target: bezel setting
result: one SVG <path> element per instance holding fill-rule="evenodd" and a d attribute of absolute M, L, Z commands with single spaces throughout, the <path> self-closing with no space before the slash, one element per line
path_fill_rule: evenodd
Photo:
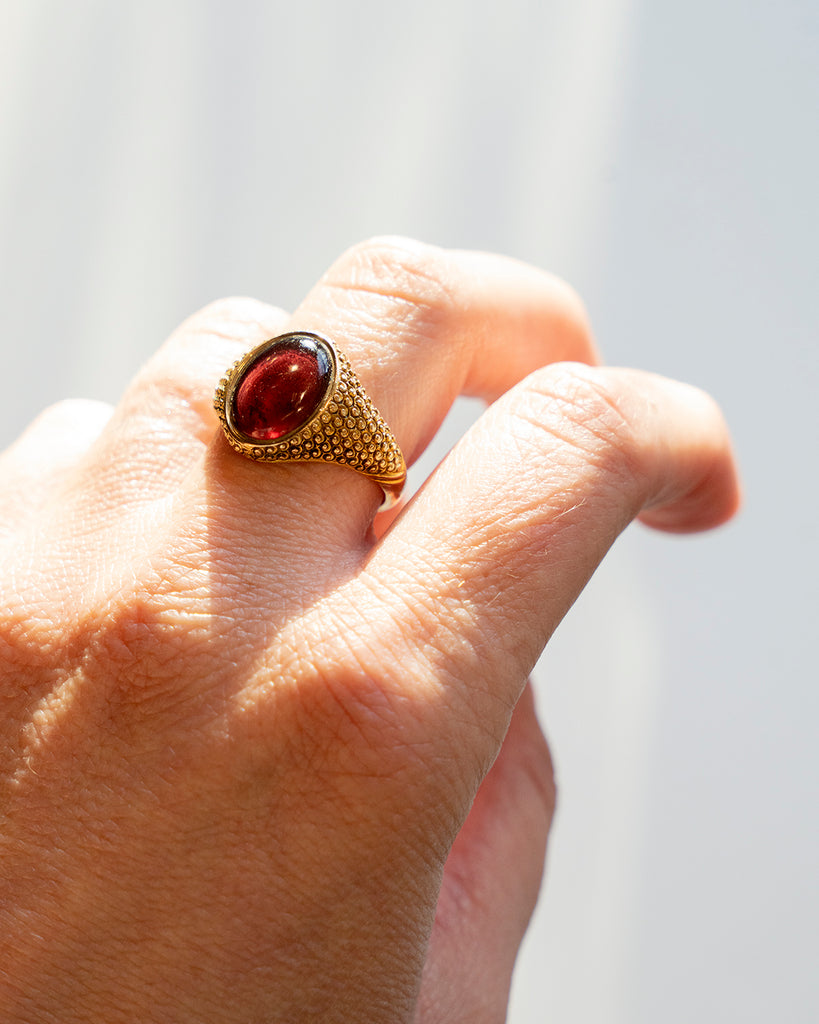
<path fill-rule="evenodd" d="M 223 377 L 214 395 L 214 405 L 227 441 L 238 453 L 256 461 L 277 462 L 300 462 L 319 461 L 343 465 L 371 478 L 380 485 L 385 495 L 384 508 L 396 503 L 406 479 L 406 466 L 398 444 L 384 420 L 364 390 L 347 359 L 327 337 L 311 332 L 292 332 L 266 341 L 238 360 Z M 330 371 L 323 396 L 307 419 L 286 433 L 271 439 L 252 438 L 243 432 L 236 421 L 235 402 L 237 392 L 249 370 L 278 345 L 292 345 L 300 341 L 307 341 L 328 357 Z"/>
<path fill-rule="evenodd" d="M 336 386 L 338 371 L 338 361 L 335 348 L 329 340 L 311 332 L 294 332 L 290 334 L 270 339 L 247 354 L 234 365 L 226 378 L 225 395 L 225 425 L 238 442 L 243 444 L 263 448 L 285 444 L 294 437 L 301 434 L 315 418 L 320 416 L 329 404 Z M 318 404 L 304 419 L 291 429 L 273 438 L 258 438 L 244 432 L 237 422 L 236 401 L 238 392 L 248 373 L 255 365 L 279 349 L 298 347 L 299 343 L 307 343 L 325 356 L 329 364 L 329 377 L 324 384 L 324 392 Z"/>

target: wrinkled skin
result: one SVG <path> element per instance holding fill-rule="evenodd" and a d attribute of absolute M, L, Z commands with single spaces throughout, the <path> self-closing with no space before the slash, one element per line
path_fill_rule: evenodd
<path fill-rule="evenodd" d="M 550 759 L 525 681 L 545 643 L 619 532 L 639 513 L 651 526 L 678 531 L 711 528 L 731 516 L 738 497 L 726 429 L 711 399 L 691 388 L 640 372 L 598 368 L 582 307 L 565 284 L 512 260 L 389 239 L 360 245 L 339 259 L 292 316 L 252 300 L 219 301 L 185 322 L 137 377 L 117 408 L 76 401 L 50 408 L 2 458 L 0 506 L 0 758 L 0 1020 L 50 1022 L 484 1022 L 504 1021 L 512 966 L 538 891 L 554 796 Z M 324 332 L 346 352 L 411 462 L 420 453 L 459 392 L 486 397 L 490 408 L 400 515 L 374 519 L 381 493 L 371 481 L 339 466 L 259 465 L 234 454 L 217 430 L 211 394 L 226 367 L 260 341 L 291 328 Z"/>

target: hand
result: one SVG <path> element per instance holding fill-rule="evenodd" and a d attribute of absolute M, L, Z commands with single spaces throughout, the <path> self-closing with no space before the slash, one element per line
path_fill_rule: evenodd
<path fill-rule="evenodd" d="M 636 515 L 665 530 L 699 530 L 726 520 L 737 501 L 726 429 L 712 401 L 694 389 L 644 373 L 597 368 L 582 308 L 564 284 L 511 260 L 390 240 L 358 246 L 331 268 L 292 317 L 250 300 L 220 301 L 183 324 L 132 384 L 117 409 L 71 401 L 48 410 L 2 458 L 0 593 L 2 831 L 0 839 L 0 1018 L 4 1021 L 390 1022 L 503 1021 L 513 960 L 536 898 L 554 797 L 550 761 L 525 681 L 545 643 L 619 532 Z M 320 331 L 342 347 L 411 461 L 419 455 L 459 392 L 482 396 L 494 403 L 377 542 L 372 527 L 381 492 L 370 480 L 338 465 L 259 465 L 235 454 L 216 430 L 211 395 L 224 370 L 250 347 L 289 328 Z"/>

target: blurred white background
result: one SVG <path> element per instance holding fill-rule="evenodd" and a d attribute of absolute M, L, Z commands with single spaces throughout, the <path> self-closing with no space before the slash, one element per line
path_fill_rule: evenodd
<path fill-rule="evenodd" d="M 7 443 L 42 405 L 69 394 L 115 399 L 132 373 L 182 317 L 218 295 L 241 292 L 290 307 L 342 248 L 373 233 L 400 232 L 445 245 L 501 250 L 564 274 L 584 294 L 607 361 L 650 368 L 706 387 L 721 401 L 732 426 L 744 476 L 747 506 L 737 523 L 705 537 L 674 539 L 630 528 L 565 622 L 539 667 L 540 708 L 557 760 L 562 798 L 550 850 L 548 880 L 515 980 L 511 1024 L 688 1024 L 692 1021 L 809 1024 L 819 1019 L 817 556 L 819 337 L 819 4 L 814 0 L 417 0 L 413 3 L 252 0 L 0 0 L 0 339 L 5 393 L 0 404 L 0 440 Z M 450 419 L 438 457 L 475 410 L 463 407 Z"/>

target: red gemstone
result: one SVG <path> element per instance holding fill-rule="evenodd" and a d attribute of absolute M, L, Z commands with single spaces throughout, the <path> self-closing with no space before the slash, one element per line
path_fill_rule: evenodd
<path fill-rule="evenodd" d="M 235 392 L 233 407 L 233 418 L 237 429 L 252 440 L 274 440 L 297 429 L 309 420 L 324 399 L 332 374 L 331 360 L 324 344 L 318 338 L 296 335 L 277 341 L 262 352 L 246 371 Z"/>

